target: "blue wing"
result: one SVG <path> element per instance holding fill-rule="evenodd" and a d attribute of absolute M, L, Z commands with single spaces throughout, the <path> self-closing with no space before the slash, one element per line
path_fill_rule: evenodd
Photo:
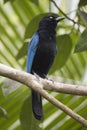
<path fill-rule="evenodd" d="M 27 59 L 26 70 L 29 74 L 31 71 L 33 61 L 37 48 L 37 46 L 39 42 L 39 36 L 37 32 L 36 32 L 33 36 L 30 43 L 28 47 L 28 54 Z"/>

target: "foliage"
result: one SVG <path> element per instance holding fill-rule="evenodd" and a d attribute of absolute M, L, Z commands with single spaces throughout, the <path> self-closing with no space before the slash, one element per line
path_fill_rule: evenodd
<path fill-rule="evenodd" d="M 78 52 L 87 50 L 87 29 L 85 29 L 83 33 L 81 35 L 77 42 L 76 49 L 75 47 L 75 52 Z"/>
<path fill-rule="evenodd" d="M 27 0 L 23 1 L 19 0 L 3 0 L 4 3 L 0 2 L 0 33 L 0 62 L 18 69 L 26 70 L 26 63 L 27 47 L 30 39 L 33 34 L 37 29 L 39 20 L 45 15 L 46 15 L 50 12 L 53 12 L 50 6 L 51 2 L 48 0 Z M 44 99 L 43 100 L 44 113 L 44 117 L 43 121 L 39 121 L 35 120 L 32 114 L 31 105 L 31 97 L 30 90 L 25 86 L 13 81 L 4 78 L 0 78 L 0 129 L 3 130 L 22 130 L 20 129 L 26 130 L 30 129 L 39 130 L 43 129 L 46 130 L 65 130 L 69 128 L 72 130 L 80 129 L 85 130 L 85 128 L 54 106 Z M 87 83 L 85 79 L 87 79 L 87 62 L 86 64 L 87 56 L 87 51 L 86 53 L 87 47 L 87 20 L 87 12 L 85 11 L 87 8 L 87 0 L 80 0 L 77 6 L 77 10 L 74 11 L 75 15 L 73 19 L 75 22 L 70 23 L 70 19 L 65 20 L 60 23 L 57 29 L 57 37 L 58 53 L 55 60 L 54 64 L 49 74 L 56 80 L 60 82 L 78 83 L 83 84 Z M 86 97 L 75 96 L 71 95 L 55 93 L 56 92 L 50 92 L 53 96 L 81 115 L 87 119 L 86 114 L 87 116 L 86 103 L 87 105 Z M 55 15 L 63 15 L 62 12 L 57 10 Z"/>

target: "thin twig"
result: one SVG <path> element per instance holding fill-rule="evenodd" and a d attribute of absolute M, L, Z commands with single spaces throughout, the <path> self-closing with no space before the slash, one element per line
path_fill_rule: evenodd
<path fill-rule="evenodd" d="M 75 24 L 78 24 L 79 26 L 79 22 L 77 22 L 72 19 L 65 14 L 59 7 L 54 0 L 50 0 L 61 13 L 69 20 Z"/>
<path fill-rule="evenodd" d="M 49 12 L 51 12 L 51 5 L 50 0 L 49 1 Z"/>

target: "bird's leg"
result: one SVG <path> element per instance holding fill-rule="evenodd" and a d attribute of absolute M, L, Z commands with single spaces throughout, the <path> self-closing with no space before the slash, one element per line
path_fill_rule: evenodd
<path fill-rule="evenodd" d="M 48 77 L 46 77 L 48 76 L 44 74 L 45 79 L 50 80 L 48 81 L 52 81 L 53 84 L 54 82 L 54 80 L 53 80 Z"/>
<path fill-rule="evenodd" d="M 36 73 L 34 71 L 32 72 L 35 77 L 39 80 L 40 76 Z"/>

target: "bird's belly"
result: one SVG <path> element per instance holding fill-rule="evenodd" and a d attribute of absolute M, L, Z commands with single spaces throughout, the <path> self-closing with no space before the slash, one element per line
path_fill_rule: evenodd
<path fill-rule="evenodd" d="M 46 75 L 51 67 L 55 57 L 56 51 L 56 46 L 52 47 L 53 46 L 45 46 L 41 47 L 38 47 L 38 48 L 35 55 L 32 67 L 32 71 L 33 71 L 38 74 L 41 75 Z"/>

